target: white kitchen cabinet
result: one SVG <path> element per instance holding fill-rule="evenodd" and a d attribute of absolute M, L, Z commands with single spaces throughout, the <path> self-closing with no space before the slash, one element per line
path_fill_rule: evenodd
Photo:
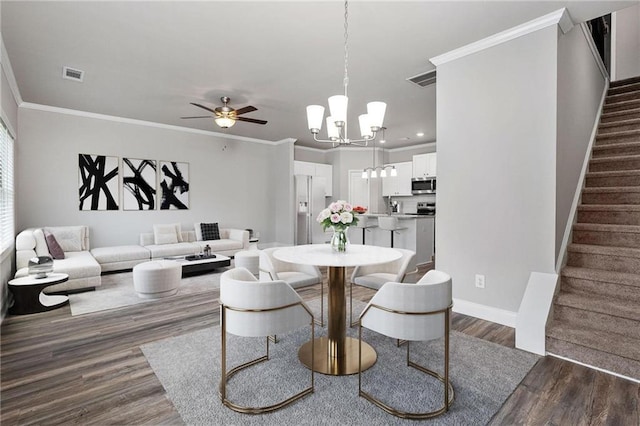
<path fill-rule="evenodd" d="M 428 154 L 413 155 L 413 166 L 412 177 L 416 178 L 431 177 L 436 177 L 436 153 L 426 153 Z"/>
<path fill-rule="evenodd" d="M 294 161 L 294 175 L 305 175 L 320 178 L 324 183 L 324 197 L 332 197 L 332 186 L 333 178 L 332 180 L 333 169 L 332 165 L 301 161 Z"/>
<path fill-rule="evenodd" d="M 387 177 L 382 178 L 382 196 L 411 196 L 411 182 L 413 166 L 413 162 L 403 162 L 401 163 L 393 163 L 390 165 L 395 166 L 397 172 L 397 176 L 389 176 L 391 170 L 387 169 Z"/>

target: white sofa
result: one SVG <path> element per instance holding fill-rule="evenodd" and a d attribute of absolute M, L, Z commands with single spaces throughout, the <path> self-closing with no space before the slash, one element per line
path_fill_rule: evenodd
<path fill-rule="evenodd" d="M 249 231 L 237 229 L 220 228 L 220 240 L 211 240 L 197 241 L 195 231 L 182 231 L 181 234 L 183 242 L 164 244 L 155 244 L 155 238 L 154 233 L 140 233 L 140 245 L 150 251 L 151 259 L 160 259 L 172 256 L 177 256 L 190 255 L 202 252 L 206 245 L 210 246 L 212 253 L 233 257 L 237 251 L 246 250 L 249 248 Z"/>
<path fill-rule="evenodd" d="M 68 226 L 66 227 L 57 227 L 45 228 L 54 234 L 67 231 L 71 234 L 78 235 L 78 250 L 64 252 L 65 259 L 54 259 L 53 272 L 69 274 L 68 281 L 47 288 L 47 293 L 89 289 L 89 290 L 101 285 L 101 266 L 90 253 L 89 230 L 87 226 Z M 49 250 L 44 239 L 34 237 L 34 231 L 39 228 L 28 228 L 19 233 L 16 237 L 16 278 L 27 276 L 29 259 L 38 256 L 49 255 Z"/>

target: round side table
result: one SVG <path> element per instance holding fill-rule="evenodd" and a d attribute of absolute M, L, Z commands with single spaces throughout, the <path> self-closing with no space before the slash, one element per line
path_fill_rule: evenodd
<path fill-rule="evenodd" d="M 32 275 L 11 280 L 8 283 L 8 289 L 13 293 L 14 303 L 10 308 L 8 313 L 18 315 L 42 312 L 52 310 L 68 304 L 68 296 L 60 295 L 48 295 L 41 292 L 44 288 L 67 281 L 69 277 L 67 274 L 59 273 L 50 273 L 47 277 L 41 278 L 36 278 Z"/>

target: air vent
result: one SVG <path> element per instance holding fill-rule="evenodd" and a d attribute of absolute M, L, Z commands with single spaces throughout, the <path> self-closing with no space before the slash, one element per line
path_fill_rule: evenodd
<path fill-rule="evenodd" d="M 64 66 L 66 67 L 63 67 L 63 78 L 79 82 L 83 82 L 84 71 L 79 70 L 68 67 Z"/>
<path fill-rule="evenodd" d="M 425 87 L 436 83 L 436 69 L 408 78 L 407 80 L 421 87 Z"/>

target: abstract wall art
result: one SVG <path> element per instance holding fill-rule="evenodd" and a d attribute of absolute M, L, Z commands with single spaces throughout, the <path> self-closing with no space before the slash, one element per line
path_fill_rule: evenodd
<path fill-rule="evenodd" d="M 123 186 L 123 210 L 155 210 L 156 206 L 156 181 L 157 169 L 155 160 L 123 158 L 122 162 Z"/>
<path fill-rule="evenodd" d="M 179 209 L 189 209 L 189 163 L 160 161 L 160 210 Z"/>
<path fill-rule="evenodd" d="M 79 154 L 79 210 L 118 210 L 119 191 L 118 170 L 118 157 L 114 157 L 101 155 Z"/>

